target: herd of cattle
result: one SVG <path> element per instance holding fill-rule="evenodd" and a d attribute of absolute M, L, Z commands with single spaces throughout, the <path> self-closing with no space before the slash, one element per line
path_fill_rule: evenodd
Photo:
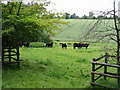
<path fill-rule="evenodd" d="M 73 43 L 73 48 L 75 49 L 77 46 L 79 48 L 86 47 L 86 50 L 88 48 L 89 44 L 77 43 Z M 52 49 L 53 43 L 54 42 L 48 42 L 47 44 L 46 42 L 46 47 L 51 47 Z M 62 45 L 62 48 L 67 48 L 68 45 L 67 44 L 67 43 L 59 43 Z M 72 43 L 68 43 L 68 44 L 70 44 Z"/>
<path fill-rule="evenodd" d="M 86 47 L 86 50 L 88 48 L 89 44 L 77 43 L 73 43 L 73 46 L 74 50 L 76 47 L 79 48 Z M 30 43 L 24 42 L 19 44 L 20 47 L 24 46 L 25 47 L 29 47 Z M 72 44 L 72 43 L 61 43 L 59 44 L 63 47 L 61 48 L 67 48 L 68 46 L 68 44 Z M 52 48 L 54 43 L 53 42 L 49 42 L 45 44 L 47 45 L 44 47 L 51 47 Z"/>

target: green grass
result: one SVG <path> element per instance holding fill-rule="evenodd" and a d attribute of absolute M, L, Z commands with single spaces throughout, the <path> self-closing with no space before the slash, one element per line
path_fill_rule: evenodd
<path fill-rule="evenodd" d="M 54 42 L 57 44 L 54 44 L 53 48 L 46 48 L 44 43 L 39 42 L 37 43 L 32 43 L 30 44 L 30 48 L 26 48 L 24 47 L 20 48 L 20 57 L 21 61 L 20 65 L 20 69 L 16 69 L 16 65 L 7 65 L 7 67 L 3 67 L 3 83 L 2 81 L 3 88 L 93 88 L 90 84 L 91 80 L 92 60 L 93 58 L 97 58 L 105 54 L 103 53 L 108 52 L 110 55 L 112 51 L 103 49 L 105 47 L 115 47 L 115 43 L 90 43 L 90 45 L 87 49 L 83 48 L 77 49 L 73 49 L 73 45 L 68 45 L 68 49 L 62 49 L 62 48 L 59 43 L 61 42 L 64 43 L 67 41 L 67 43 L 72 43 L 76 42 L 81 41 L 80 37 L 85 34 L 87 29 L 91 28 L 91 26 L 98 20 L 84 20 L 80 19 L 76 20 L 72 19 L 73 20 L 66 20 L 72 22 L 68 25 L 70 26 L 65 26 L 61 27 L 63 30 L 63 32 L 59 32 L 55 37 L 52 37 L 53 40 L 60 40 L 60 42 L 56 41 Z M 104 81 L 102 77 L 101 79 L 96 82 L 109 86 L 113 87 L 117 87 L 116 83 L 118 82 L 114 79 L 108 78 L 108 80 Z M 103 30 L 109 25 L 104 26 L 105 24 L 103 23 L 107 23 L 109 22 L 112 26 L 113 24 L 113 20 L 105 20 L 105 21 L 101 23 L 101 26 L 96 28 L 98 30 Z M 111 72 L 115 72 L 116 70 L 117 69 L 109 68 L 110 73 Z M 84 43 L 88 43 L 86 42 L 81 42 Z M 94 88 L 98 88 L 100 87 L 96 87 Z M 100 71 L 103 70 L 102 68 Z"/>
<path fill-rule="evenodd" d="M 72 45 L 68 45 L 70 46 L 66 49 L 62 49 L 60 45 L 58 44 L 56 44 L 52 47 L 54 48 L 44 48 L 46 47 L 40 48 L 23 48 L 25 47 L 20 48 L 20 59 L 22 60 L 20 64 L 20 69 L 18 69 L 17 70 L 16 65 L 10 65 L 7 67 L 3 67 L 3 88 L 92 88 L 90 84 L 91 80 L 91 63 L 93 58 L 97 58 L 105 52 L 101 51 L 101 46 L 104 45 L 99 43 L 97 44 L 90 44 L 90 47 L 87 49 L 83 48 L 79 49 L 73 49 Z M 106 84 L 109 86 L 116 87 L 115 84 L 118 81 L 112 80 L 110 78 L 110 82 L 106 81 L 108 82 Z M 100 83 L 104 82 L 104 80 L 100 80 L 99 83 Z M 108 45 L 112 45 L 114 44 L 110 44 Z"/>
<path fill-rule="evenodd" d="M 81 37 L 84 36 L 87 31 L 92 27 L 93 27 L 93 25 L 99 20 L 95 19 L 67 19 L 69 20 L 65 20 L 70 22 L 70 24 L 66 26 L 65 25 L 61 27 L 63 31 L 62 32 L 58 32 L 57 35 L 56 35 L 53 37 L 51 38 L 54 40 L 59 40 L 64 41 L 62 40 L 67 41 L 82 41 L 82 39 L 85 39 Z M 113 25 L 113 20 L 104 20 L 100 23 L 98 24 L 100 25 L 96 26 L 95 30 L 96 28 L 96 32 L 98 30 L 103 30 L 103 31 L 110 26 L 112 27 L 114 24 Z M 93 38 L 91 39 L 95 39 L 97 38 Z"/>

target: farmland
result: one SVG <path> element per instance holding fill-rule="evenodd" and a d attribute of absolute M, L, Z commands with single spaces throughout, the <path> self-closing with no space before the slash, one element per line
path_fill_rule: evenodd
<path fill-rule="evenodd" d="M 83 38 L 81 37 L 84 36 L 87 31 L 91 28 L 92 28 L 94 24 L 99 20 L 95 19 L 89 19 L 91 20 L 85 19 L 76 19 L 78 20 L 74 19 L 69 19 L 71 20 L 67 19 L 69 20 L 65 20 L 70 22 L 71 23 L 66 26 L 64 26 L 66 25 L 62 26 L 62 32 L 56 33 L 58 34 L 54 37 L 51 38 L 54 40 L 61 40 L 64 41 L 62 40 L 67 41 L 82 41 Z M 113 25 L 113 20 L 103 20 L 103 22 L 102 20 L 98 26 L 97 25 L 95 29 L 98 30 L 105 30 L 107 26 L 108 27 L 111 26 L 111 28 L 114 24 Z M 93 37 L 92 39 L 94 39 Z"/>
<path fill-rule="evenodd" d="M 72 43 L 76 41 L 79 41 L 79 36 L 83 35 L 86 31 L 84 31 L 92 26 L 89 26 L 93 24 L 97 21 L 89 20 L 70 20 L 71 23 L 67 26 L 63 26 L 63 32 L 59 32 L 54 38 L 53 36 L 53 40 L 61 40 L 59 41 L 54 41 L 55 43 L 53 47 L 54 48 L 49 48 L 41 46 L 42 47 L 36 47 L 40 45 L 37 43 L 31 43 L 31 44 L 30 48 L 21 47 L 20 50 L 20 57 L 21 61 L 20 65 L 20 69 L 16 69 L 16 65 L 7 65 L 7 67 L 3 67 L 3 88 L 92 88 L 90 84 L 91 80 L 91 68 L 92 64 L 91 63 L 93 58 L 97 58 L 105 53 L 104 50 L 104 46 L 116 47 L 114 43 L 90 43 L 90 45 L 87 50 L 84 47 L 79 49 L 73 49 L 73 45 L 68 45 L 68 49 L 62 49 L 60 44 L 58 43 L 63 42 L 70 42 Z M 108 79 L 107 83 L 102 83 L 105 82 L 103 78 L 101 78 L 99 82 L 100 83 L 113 87 L 117 87 L 116 82 L 118 81 L 114 79 L 113 80 L 108 78 Z M 112 20 L 104 21 L 107 22 L 105 23 L 110 22 L 112 26 Z M 99 29 L 106 28 L 103 26 L 100 27 L 96 29 Z M 114 70 L 110 69 L 111 72 L 115 72 Z"/>
<path fill-rule="evenodd" d="M 21 56 L 20 55 L 21 60 L 20 69 L 17 69 L 15 64 L 11 67 L 12 66 L 3 67 L 3 88 L 91 88 L 90 82 L 91 80 L 91 62 L 93 58 L 96 58 L 105 53 L 101 50 L 101 44 L 93 44 L 87 49 L 83 48 L 79 49 L 73 49 L 73 48 L 70 44 L 68 48 L 69 49 L 62 49 L 60 45 L 57 44 L 52 47 L 54 48 L 26 48 L 24 47 L 20 48 Z M 114 81 L 105 84 L 112 85 L 112 87 L 115 87 L 116 80 L 112 80 Z M 105 80 L 100 79 L 102 80 L 101 82 Z M 112 43 L 111 46 L 113 45 Z"/>

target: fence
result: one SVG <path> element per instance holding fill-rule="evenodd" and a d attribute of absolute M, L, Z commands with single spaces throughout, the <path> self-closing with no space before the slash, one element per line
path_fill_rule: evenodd
<path fill-rule="evenodd" d="M 100 77 L 104 76 L 104 80 L 106 80 L 107 77 L 115 78 L 118 79 L 118 85 L 120 85 L 119 80 L 120 82 L 120 77 L 119 73 L 114 73 L 108 72 L 108 67 L 112 67 L 115 68 L 120 69 L 120 65 L 114 64 L 110 64 L 108 63 L 109 59 L 107 58 L 112 57 L 117 57 L 115 56 L 111 56 L 106 53 L 105 55 L 101 57 L 96 59 L 94 57 L 92 64 L 92 70 L 91 75 L 92 73 L 92 78 L 91 85 L 94 86 L 98 86 L 106 88 L 112 88 L 104 85 L 98 84 L 94 81 L 97 81 Z M 104 69 L 103 68 L 104 71 L 102 72 L 104 73 L 100 72 L 97 71 L 103 67 Z M 100 62 L 97 61 L 101 61 L 99 60 L 104 59 L 104 63 Z M 96 67 L 97 66 L 99 67 Z"/>
<path fill-rule="evenodd" d="M 19 56 L 20 54 L 19 54 L 19 47 L 18 46 L 15 46 L 15 47 L 12 46 L 12 47 L 11 46 L 7 46 L 7 47 L 2 47 L 2 64 L 6 63 L 6 61 L 7 61 L 7 63 L 13 64 L 12 63 L 17 63 L 18 68 L 20 66 L 20 59 L 19 59 Z M 8 61 L 7 60 L 8 60 Z"/>

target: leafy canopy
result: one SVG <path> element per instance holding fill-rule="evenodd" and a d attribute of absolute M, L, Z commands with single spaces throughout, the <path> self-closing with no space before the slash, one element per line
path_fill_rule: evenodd
<path fill-rule="evenodd" d="M 68 24 L 68 22 L 62 21 L 62 20 L 55 17 L 55 14 L 48 12 L 45 7 L 50 3 L 46 2 L 43 4 L 44 3 L 39 3 L 27 4 L 27 5 L 22 2 L 9 2 L 6 4 L 2 3 L 2 13 L 3 17 L 2 22 L 2 30 L 3 44 L 12 45 L 17 44 L 21 42 L 41 41 L 46 42 L 49 40 L 51 35 L 55 35 L 56 34 L 55 32 L 61 29 L 58 27 L 61 26 L 63 24 Z"/>

